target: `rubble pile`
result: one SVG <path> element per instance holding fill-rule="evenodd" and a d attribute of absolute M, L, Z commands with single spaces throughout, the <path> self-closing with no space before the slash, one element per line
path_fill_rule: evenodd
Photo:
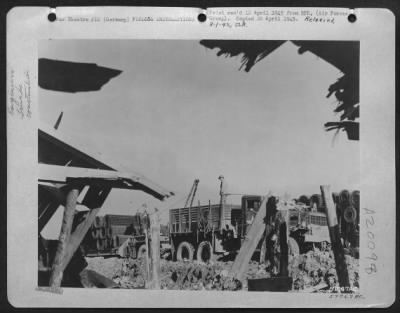
<path fill-rule="evenodd" d="M 336 273 L 334 256 L 331 250 L 327 251 L 311 250 L 305 254 L 297 255 L 289 257 L 289 274 L 293 279 L 292 291 L 297 291 L 332 292 L 337 291 L 339 287 L 337 273 Z M 359 276 L 358 272 L 359 268 L 359 260 L 352 257 L 350 255 L 346 255 L 346 262 L 348 270 L 351 290 L 355 290 L 359 288 Z"/>
<path fill-rule="evenodd" d="M 211 262 L 208 264 L 181 262 L 163 262 L 161 266 L 161 270 L 163 278 L 161 281 L 161 289 L 184 290 L 229 290 L 233 291 L 242 289 L 240 281 L 228 277 L 228 273 L 232 265 L 232 262 Z"/>
<path fill-rule="evenodd" d="M 227 276 L 234 262 L 211 262 L 207 264 L 195 262 L 177 262 L 161 260 L 160 289 L 175 290 L 227 290 L 232 291 L 247 290 L 247 279 L 266 278 L 273 276 L 266 264 L 250 261 L 245 278 L 242 282 Z M 335 266 L 334 257 L 332 251 L 326 251 L 312 250 L 305 254 L 289 256 L 289 275 L 293 280 L 292 291 L 316 292 L 333 291 L 339 286 Z M 87 258 L 88 265 L 87 269 L 93 270 L 113 280 L 120 288 L 129 289 L 146 289 L 146 265 L 144 259 L 103 258 L 97 257 L 95 258 Z M 358 270 L 360 261 L 346 254 L 346 261 L 348 268 L 351 289 L 359 286 L 359 279 Z"/>
<path fill-rule="evenodd" d="M 189 262 L 173 262 L 163 260 L 161 263 L 161 279 L 160 283 L 161 289 L 176 290 L 240 290 L 242 286 L 238 280 L 226 277 L 233 262 L 217 262 L 208 264 L 204 264 Z M 145 288 L 145 279 L 146 275 L 144 262 L 140 260 L 125 260 L 122 265 L 119 273 L 117 273 L 111 278 L 123 288 Z"/>
<path fill-rule="evenodd" d="M 86 269 L 95 271 L 100 274 L 108 278 L 112 279 L 121 269 L 121 267 L 124 261 L 124 259 L 116 257 L 107 258 L 101 257 L 86 257 L 85 259 L 88 264 L 86 268 Z"/>

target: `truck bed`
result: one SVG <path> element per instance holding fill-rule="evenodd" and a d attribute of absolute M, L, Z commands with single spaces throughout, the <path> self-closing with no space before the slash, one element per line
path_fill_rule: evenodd
<path fill-rule="evenodd" d="M 190 208 L 176 208 L 170 210 L 170 233 L 187 233 L 195 231 L 201 226 L 198 225 L 205 221 L 208 225 L 210 229 L 219 229 L 220 225 L 220 204 L 214 204 L 210 205 L 197 206 Z M 231 214 L 233 209 L 241 209 L 240 205 L 225 204 L 224 209 L 223 224 L 231 224 L 231 219 L 232 215 L 234 215 L 237 219 L 241 219 L 241 214 Z"/>

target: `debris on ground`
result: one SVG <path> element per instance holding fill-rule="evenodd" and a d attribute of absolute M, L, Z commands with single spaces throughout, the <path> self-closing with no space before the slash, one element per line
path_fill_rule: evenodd
<path fill-rule="evenodd" d="M 321 292 L 328 291 L 332 292 L 339 289 L 338 279 L 335 267 L 334 255 L 332 251 L 326 251 L 312 250 L 304 254 L 289 257 L 289 274 L 293 279 L 293 291 L 313 290 L 314 292 L 321 291 Z M 359 260 L 354 258 L 350 255 L 346 255 L 346 260 L 351 290 L 357 290 L 359 287 Z"/>
<path fill-rule="evenodd" d="M 251 261 L 246 272 L 246 279 L 242 282 L 227 276 L 234 262 L 224 262 L 216 261 L 205 264 L 196 262 L 175 262 L 161 259 L 161 269 L 160 280 L 161 289 L 176 290 L 228 290 L 232 291 L 247 290 L 247 279 L 262 278 L 268 278 L 273 276 L 266 264 Z M 325 251 L 313 250 L 303 254 L 289 257 L 289 276 L 293 278 L 292 291 L 302 291 L 320 292 L 332 290 L 339 285 L 335 267 L 333 251 Z M 87 269 L 93 270 L 113 280 L 120 288 L 133 289 L 146 289 L 146 268 L 144 259 L 128 259 L 114 257 L 110 258 L 95 257 L 87 259 L 88 265 Z M 348 269 L 351 289 L 359 288 L 359 260 L 349 255 L 345 255 Z"/>

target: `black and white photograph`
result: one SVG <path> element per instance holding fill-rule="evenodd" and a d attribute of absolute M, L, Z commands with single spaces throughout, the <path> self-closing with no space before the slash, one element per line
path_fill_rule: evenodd
<path fill-rule="evenodd" d="M 38 227 L 37 288 L 93 288 L 248 292 L 329 293 L 357 294 L 363 282 L 360 277 L 360 143 L 364 139 L 360 135 L 360 42 L 344 40 L 229 40 L 216 39 L 190 40 L 117 39 L 42 39 L 38 44 Z"/>
<path fill-rule="evenodd" d="M 396 274 L 395 15 L 388 8 L 270 7 L 68 7 L 16 7 L 7 14 L 7 300 L 11 306 L 21 308 L 341 308 L 389 307 L 396 301 Z"/>

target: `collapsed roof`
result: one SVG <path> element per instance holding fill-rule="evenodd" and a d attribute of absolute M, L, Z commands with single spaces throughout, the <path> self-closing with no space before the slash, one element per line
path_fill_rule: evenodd
<path fill-rule="evenodd" d="M 54 214 L 58 206 L 65 203 L 65 196 L 67 192 L 69 183 L 79 187 L 80 195 L 79 203 L 84 205 L 91 209 L 101 207 L 112 188 L 139 190 L 151 195 L 159 200 L 163 200 L 175 194 L 160 186 L 138 173 L 127 171 L 118 171 L 117 167 L 108 162 L 103 161 L 87 152 L 82 148 L 71 144 L 71 140 L 63 138 L 52 129 L 39 129 L 38 134 L 39 140 L 38 144 L 39 176 L 38 180 L 39 184 L 39 231 L 43 228 Z"/>

